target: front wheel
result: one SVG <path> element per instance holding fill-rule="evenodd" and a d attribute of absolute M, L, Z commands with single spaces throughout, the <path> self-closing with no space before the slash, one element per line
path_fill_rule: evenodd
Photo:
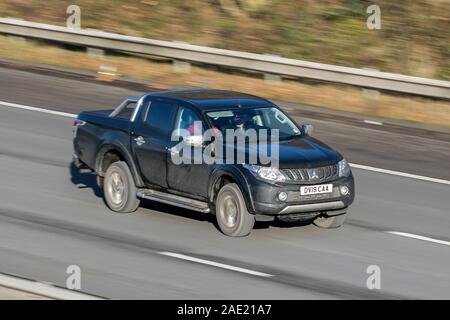
<path fill-rule="evenodd" d="M 338 228 L 342 226 L 345 220 L 346 216 L 346 214 L 342 214 L 340 215 L 328 217 L 319 217 L 315 219 L 313 223 L 318 227 L 328 229 L 333 229 Z"/>
<path fill-rule="evenodd" d="M 216 200 L 216 219 L 221 230 L 226 236 L 239 237 L 247 236 L 253 228 L 255 221 L 255 217 L 248 212 L 243 196 L 238 186 L 234 182 L 226 185 L 220 190 Z"/>
<path fill-rule="evenodd" d="M 125 162 L 120 161 L 112 164 L 107 170 L 104 179 L 103 184 L 105 200 L 106 203 L 111 210 L 121 213 L 130 213 L 136 211 L 140 204 L 140 201 L 137 197 L 137 190 L 132 175 L 128 166 Z"/>

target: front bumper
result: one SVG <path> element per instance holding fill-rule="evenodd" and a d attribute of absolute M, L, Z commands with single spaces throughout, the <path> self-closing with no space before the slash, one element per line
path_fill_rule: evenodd
<path fill-rule="evenodd" d="M 327 194 L 311 195 L 301 195 L 300 188 L 304 185 L 294 184 L 274 184 L 262 181 L 255 178 L 250 181 L 249 185 L 252 197 L 254 213 L 258 215 L 275 216 L 279 216 L 297 214 L 308 216 L 325 213 L 330 216 L 341 214 L 353 203 L 355 194 L 355 189 L 353 176 L 351 174 L 347 177 L 343 177 L 336 180 L 317 184 L 333 184 L 333 191 Z M 288 194 L 286 201 L 279 200 L 278 196 L 282 191 Z M 350 192 L 346 195 L 341 194 L 341 186 L 346 186 Z"/>

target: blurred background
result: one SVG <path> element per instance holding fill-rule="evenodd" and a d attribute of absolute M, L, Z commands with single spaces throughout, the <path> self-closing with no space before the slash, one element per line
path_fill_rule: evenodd
<path fill-rule="evenodd" d="M 81 27 L 147 38 L 183 42 L 205 46 L 279 56 L 335 65 L 369 69 L 449 81 L 450 75 L 450 0 L 377 1 L 345 0 L 172 0 L 160 1 L 156 0 L 128 1 L 123 0 L 73 1 L 1 0 L 0 5 L 0 16 L 64 26 L 68 17 L 65 9 L 73 3 L 81 8 Z M 168 62 L 146 57 L 134 57 L 112 53 L 102 56 L 88 55 L 79 49 L 0 37 L 0 58 L 94 71 L 103 68 L 116 71 L 116 77 L 129 77 L 147 81 L 157 87 L 166 88 L 185 86 L 192 87 L 208 87 L 237 90 L 264 95 L 268 98 L 378 117 L 409 121 L 446 127 L 450 126 L 450 109 L 448 101 L 427 99 L 422 97 L 373 92 L 349 86 L 307 81 L 288 80 L 278 83 L 263 81 L 260 75 L 220 69 L 209 66 L 196 65 L 187 72 L 174 69 Z M 381 10 L 381 30 L 369 30 L 365 24 L 369 15 L 366 11 L 371 4 L 377 4 Z"/>

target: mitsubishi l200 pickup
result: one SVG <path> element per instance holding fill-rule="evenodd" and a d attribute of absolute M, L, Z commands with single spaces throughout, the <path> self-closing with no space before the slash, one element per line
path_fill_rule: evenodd
<path fill-rule="evenodd" d="M 247 236 L 253 228 L 255 221 L 272 221 L 276 219 L 284 221 L 310 221 L 321 228 L 337 228 L 343 224 L 348 209 L 354 200 L 355 193 L 354 180 L 348 163 L 339 153 L 311 136 L 313 126 L 306 124 L 299 125 L 277 106 L 268 100 L 246 94 L 219 90 L 192 89 L 148 93 L 138 98 L 127 99 L 114 110 L 83 112 L 79 114 L 74 122 L 74 161 L 77 166 L 86 166 L 96 173 L 98 184 L 103 188 L 105 201 L 111 210 L 121 213 L 128 213 L 136 211 L 142 199 L 149 199 L 215 216 L 222 232 L 229 236 Z"/>

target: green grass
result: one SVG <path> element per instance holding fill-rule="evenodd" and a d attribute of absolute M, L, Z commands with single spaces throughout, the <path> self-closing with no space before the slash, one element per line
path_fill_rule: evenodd
<path fill-rule="evenodd" d="M 379 0 L 375 1 L 339 0 L 182 0 L 142 0 L 138 1 L 116 0 L 46 0 L 3 0 L 0 4 L 0 16 L 10 16 L 33 21 L 64 25 L 66 18 L 66 7 L 71 4 L 80 5 L 82 12 L 82 27 L 164 40 L 174 40 L 228 49 L 279 55 L 292 58 L 355 67 L 373 68 L 378 70 L 446 80 L 450 80 L 450 5 L 448 0 Z M 367 30 L 366 25 L 366 8 L 374 2 L 381 7 L 382 30 Z"/>

